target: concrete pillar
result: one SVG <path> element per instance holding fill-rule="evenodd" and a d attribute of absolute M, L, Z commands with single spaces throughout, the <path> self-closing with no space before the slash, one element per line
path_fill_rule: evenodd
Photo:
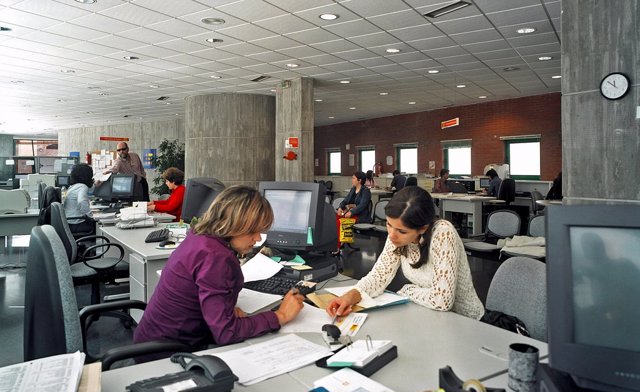
<path fill-rule="evenodd" d="M 259 181 L 273 181 L 275 177 L 274 153 L 275 121 L 275 100 L 273 96 L 242 94 L 211 94 L 187 97 L 185 105 L 185 177 L 215 177 L 227 185 L 243 184 L 256 187 Z"/>
<path fill-rule="evenodd" d="M 633 0 L 562 0 L 562 101 L 563 189 L 567 204 L 602 203 L 640 203 L 640 121 L 638 117 L 640 97 L 640 2 Z M 630 78 L 631 89 L 627 95 L 621 99 L 613 101 L 605 99 L 599 92 L 600 81 L 611 72 L 622 72 Z"/>
<path fill-rule="evenodd" d="M 275 150 L 275 176 L 277 181 L 293 181 L 312 182 L 314 177 L 314 122 L 313 79 L 309 78 L 299 78 L 291 80 L 284 81 L 277 87 L 276 100 L 276 127 Z M 291 137 L 297 137 L 300 145 L 296 148 L 285 148 L 286 140 Z M 287 160 L 283 158 L 290 151 L 298 155 L 296 160 Z"/>

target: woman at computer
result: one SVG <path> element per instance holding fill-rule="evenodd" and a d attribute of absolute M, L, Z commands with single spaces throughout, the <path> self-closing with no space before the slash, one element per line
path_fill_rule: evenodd
<path fill-rule="evenodd" d="M 70 229 L 74 233 L 90 234 L 95 232 L 95 222 L 91 217 L 91 212 L 88 194 L 89 188 L 93 187 L 93 171 L 90 165 L 81 163 L 73 166 L 70 175 L 70 186 L 66 193 L 63 205 Z"/>
<path fill-rule="evenodd" d="M 443 168 L 440 171 L 440 178 L 436 179 L 434 183 L 433 189 L 433 193 L 446 193 L 450 192 L 450 190 L 448 186 L 448 182 L 449 174 L 450 173 L 449 169 Z"/>
<path fill-rule="evenodd" d="M 369 188 L 372 188 L 376 186 L 375 180 L 374 177 L 374 173 L 372 170 L 368 170 L 365 175 L 366 180 L 365 181 L 365 186 Z"/>
<path fill-rule="evenodd" d="M 355 288 L 335 299 L 328 305 L 327 312 L 332 316 L 343 316 L 351 312 L 352 307 L 367 297 L 375 297 L 383 293 L 396 274 L 399 268 L 410 283 L 403 286 L 398 292 L 417 304 L 439 311 L 451 311 L 478 320 L 484 315 L 484 308 L 473 285 L 469 266 L 463 244 L 454 227 L 448 220 L 436 219 L 433 201 L 429 193 L 420 187 L 406 187 L 396 193 L 385 208 L 387 219 L 388 236 L 383 250 L 371 271 L 356 284 Z"/>
<path fill-rule="evenodd" d="M 185 191 L 185 186 L 183 185 L 184 177 L 184 173 L 180 170 L 174 167 L 170 167 L 163 172 L 162 177 L 165 181 L 165 183 L 171 192 L 170 197 L 166 200 L 162 200 L 152 201 L 147 204 L 148 211 L 154 211 L 167 213 L 176 216 L 175 222 L 180 221 L 181 217 L 182 207 Z"/>
<path fill-rule="evenodd" d="M 238 256 L 247 254 L 261 238 L 260 233 L 266 232 L 273 223 L 273 212 L 268 202 L 256 189 L 245 186 L 231 186 L 219 194 L 204 215 L 170 257 L 134 335 L 135 343 L 158 340 L 180 342 L 196 348 L 203 348 L 210 344 L 226 345 L 274 331 L 295 318 L 302 308 L 304 297 L 292 290 L 286 294 L 277 311 L 267 311 L 249 316 L 237 306 L 238 295 L 243 286 L 244 280 Z"/>
<path fill-rule="evenodd" d="M 491 169 L 487 171 L 485 175 L 489 177 L 490 181 L 489 183 L 489 187 L 486 193 L 490 196 L 498 197 L 499 188 L 502 181 L 498 175 L 498 174 L 495 169 Z"/>

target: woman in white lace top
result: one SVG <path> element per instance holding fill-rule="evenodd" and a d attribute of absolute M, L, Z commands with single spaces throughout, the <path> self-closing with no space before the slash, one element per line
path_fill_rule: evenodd
<path fill-rule="evenodd" d="M 355 288 L 332 301 L 327 308 L 328 314 L 342 316 L 348 314 L 353 306 L 366 296 L 373 297 L 380 295 L 393 279 L 400 266 L 403 274 L 412 283 L 404 285 L 398 293 L 407 296 L 415 303 L 439 311 L 452 311 L 477 320 L 483 316 L 484 308 L 476 293 L 472 280 L 469 266 L 462 242 L 451 223 L 442 219 L 436 220 L 433 201 L 429 193 L 420 187 L 406 187 L 396 193 L 386 207 L 388 237 L 383 250 L 371 271 L 359 281 Z"/>

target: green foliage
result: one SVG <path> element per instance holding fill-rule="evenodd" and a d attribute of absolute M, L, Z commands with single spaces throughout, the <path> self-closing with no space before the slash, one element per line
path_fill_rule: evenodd
<path fill-rule="evenodd" d="M 160 144 L 157 150 L 156 155 L 151 161 L 155 168 L 157 175 L 153 180 L 154 186 L 150 191 L 159 195 L 171 193 L 162 178 L 162 173 L 167 169 L 171 167 L 175 167 L 183 171 L 185 170 L 185 153 L 184 144 L 177 140 L 169 141 L 168 139 L 164 139 Z"/>

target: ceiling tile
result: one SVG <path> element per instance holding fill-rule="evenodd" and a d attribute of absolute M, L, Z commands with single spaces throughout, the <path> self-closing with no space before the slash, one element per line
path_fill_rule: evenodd
<path fill-rule="evenodd" d="M 126 22 L 111 18 L 107 16 L 95 13 L 70 20 L 73 24 L 93 29 L 104 32 L 113 34 L 132 29 L 138 26 Z"/>
<path fill-rule="evenodd" d="M 316 27 L 316 26 L 295 15 L 287 14 L 255 22 L 255 24 L 270 31 L 280 34 L 288 34 L 299 31 L 312 29 Z"/>
<path fill-rule="evenodd" d="M 147 28 L 154 30 L 176 37 L 182 37 L 205 33 L 209 30 L 202 27 L 183 21 L 179 19 L 171 19 L 162 22 L 146 25 Z"/>
<path fill-rule="evenodd" d="M 132 3 L 124 3 L 124 4 L 101 11 L 100 14 L 139 26 L 143 26 L 171 19 L 173 17 L 153 11 L 146 8 L 140 7 Z"/>
<path fill-rule="evenodd" d="M 369 22 L 363 19 L 359 19 L 341 23 L 335 24 L 324 27 L 327 30 L 337 35 L 344 37 L 349 38 L 366 34 L 370 34 L 379 32 L 382 30 Z"/>
<path fill-rule="evenodd" d="M 209 9 L 210 8 L 195 1 L 187 0 L 157 1 L 158 0 L 136 0 L 134 4 L 172 17 L 178 17 L 189 14 Z"/>
<path fill-rule="evenodd" d="M 217 6 L 216 9 L 248 22 L 253 22 L 278 16 L 286 14 L 286 12 L 261 0 L 241 0 L 225 5 Z"/>

